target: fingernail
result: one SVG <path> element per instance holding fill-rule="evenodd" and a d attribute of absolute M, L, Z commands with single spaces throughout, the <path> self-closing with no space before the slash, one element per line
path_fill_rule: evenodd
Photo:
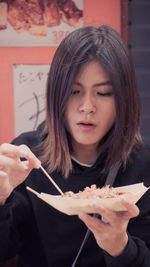
<path fill-rule="evenodd" d="M 25 157 L 27 154 L 28 153 L 24 150 L 22 149 L 21 148 L 19 152 L 21 157 Z"/>
<path fill-rule="evenodd" d="M 24 162 L 22 162 L 19 164 L 21 168 L 23 168 L 25 170 L 29 169 L 28 168 L 28 162 L 26 161 Z"/>
<path fill-rule="evenodd" d="M 37 167 L 40 168 L 41 166 L 41 162 L 38 158 L 37 165 Z"/>
<path fill-rule="evenodd" d="M 99 209 L 103 209 L 104 208 L 102 204 L 100 203 L 95 202 L 95 203 L 92 204 L 93 208 Z"/>
<path fill-rule="evenodd" d="M 7 175 L 4 171 L 0 171 L 0 175 L 4 177 L 8 176 Z"/>
<path fill-rule="evenodd" d="M 85 214 L 81 212 L 81 213 L 78 214 L 78 216 L 80 219 L 84 219 L 86 215 Z"/>
<path fill-rule="evenodd" d="M 123 203 L 129 203 L 130 205 L 131 201 L 124 196 L 123 196 L 121 197 L 120 198 Z"/>
<path fill-rule="evenodd" d="M 38 160 L 36 162 L 36 168 L 40 168 L 41 166 L 41 162 L 42 161 Z"/>
<path fill-rule="evenodd" d="M 126 197 L 122 196 L 121 195 L 120 199 L 125 202 L 127 201 Z"/>
<path fill-rule="evenodd" d="M 102 216 L 101 219 L 104 223 L 109 223 L 109 222 L 106 218 Z"/>

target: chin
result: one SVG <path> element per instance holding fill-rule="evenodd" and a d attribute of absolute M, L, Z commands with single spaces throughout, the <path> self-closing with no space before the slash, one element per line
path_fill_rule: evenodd
<path fill-rule="evenodd" d="M 84 140 L 86 139 L 82 140 L 76 140 L 74 141 L 80 145 L 89 146 L 94 146 L 99 144 L 99 141 L 93 142 L 93 139 L 90 143 L 90 140 Z"/>

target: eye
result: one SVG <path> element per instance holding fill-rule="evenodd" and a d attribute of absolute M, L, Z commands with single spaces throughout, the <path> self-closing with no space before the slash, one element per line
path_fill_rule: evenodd
<path fill-rule="evenodd" d="M 104 92 L 106 93 L 101 92 L 97 92 L 98 95 L 103 96 L 112 96 L 113 94 L 113 92 Z"/>
<path fill-rule="evenodd" d="M 72 93 L 72 95 L 76 95 L 80 93 L 80 91 L 78 90 L 73 90 Z"/>

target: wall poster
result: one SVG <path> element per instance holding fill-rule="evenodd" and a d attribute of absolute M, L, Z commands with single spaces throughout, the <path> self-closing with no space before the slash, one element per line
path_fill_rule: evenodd
<path fill-rule="evenodd" d="M 70 0 L 72 1 L 53 0 L 37 1 L 15 0 L 8 2 L 9 1 L 0 2 L 0 46 L 54 46 L 58 45 L 65 36 L 76 28 L 83 26 L 83 0 Z"/>
<path fill-rule="evenodd" d="M 13 69 L 14 75 L 14 106 L 15 112 L 14 110 L 15 120 L 15 136 L 16 136 L 23 132 L 35 130 L 40 122 L 42 122 L 45 118 L 45 93 L 47 77 L 49 71 L 50 65 L 30 65 L 14 65 Z"/>

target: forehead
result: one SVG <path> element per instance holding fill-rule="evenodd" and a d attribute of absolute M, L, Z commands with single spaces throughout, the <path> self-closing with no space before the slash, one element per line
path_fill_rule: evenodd
<path fill-rule="evenodd" d="M 103 66 L 100 62 L 96 60 L 92 60 L 92 61 L 88 63 L 83 66 L 81 66 L 76 76 L 75 81 L 80 82 L 84 81 L 89 82 L 89 81 L 98 82 L 96 83 L 101 82 L 108 81 L 110 80 L 109 75 Z"/>

